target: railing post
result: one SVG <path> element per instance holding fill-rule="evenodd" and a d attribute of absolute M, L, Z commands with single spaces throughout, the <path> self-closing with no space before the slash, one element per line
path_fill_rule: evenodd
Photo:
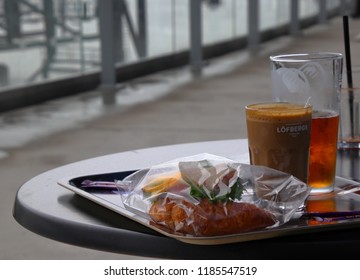
<path fill-rule="evenodd" d="M 42 73 L 44 78 L 48 78 L 49 74 L 49 70 L 51 65 L 51 63 L 54 59 L 56 53 L 55 26 L 54 5 L 53 0 L 43 0 L 44 16 L 45 26 L 46 48 L 46 59 L 43 66 L 43 71 Z"/>
<path fill-rule="evenodd" d="M 146 4 L 147 6 L 146 0 L 139 0 L 137 1 L 138 13 L 138 27 L 139 47 L 139 56 L 143 58 L 147 56 L 147 37 L 146 26 L 147 22 L 146 11 Z"/>
<path fill-rule="evenodd" d="M 190 25 L 190 64 L 192 73 L 196 77 L 201 75 L 202 73 L 203 56 L 202 49 L 202 21 L 201 4 L 202 0 L 190 0 L 189 3 Z"/>
<path fill-rule="evenodd" d="M 326 24 L 327 22 L 327 7 L 326 0 L 319 0 L 319 23 L 322 24 Z"/>
<path fill-rule="evenodd" d="M 289 0 L 291 1 L 290 6 L 290 34 L 294 36 L 300 36 L 301 34 L 301 29 L 299 15 L 299 0 Z"/>
<path fill-rule="evenodd" d="M 115 32 L 114 23 L 114 17 L 115 9 L 114 0 L 102 0 L 98 1 L 99 15 L 99 31 L 101 47 L 101 65 L 100 86 L 102 90 L 104 103 L 107 104 L 113 103 L 114 99 L 116 83 L 116 67 L 115 45 L 114 36 Z"/>
<path fill-rule="evenodd" d="M 112 13 L 113 27 L 113 42 L 114 52 L 115 62 L 124 62 L 125 58 L 124 40 L 123 23 L 123 2 L 121 2 L 125 0 L 115 0 L 113 3 L 112 9 L 113 9 Z"/>
<path fill-rule="evenodd" d="M 350 0 L 350 2 L 347 0 L 340 0 L 340 5 L 341 15 L 349 15 L 351 12 L 351 1 L 353 0 Z"/>
<path fill-rule="evenodd" d="M 14 38 L 22 37 L 21 36 L 21 24 L 19 4 L 17 1 L 9 0 L 4 0 L 3 6 L 4 12 L 5 26 L 7 39 L 10 44 L 12 43 Z"/>
<path fill-rule="evenodd" d="M 259 1 L 257 0 L 248 0 L 248 36 L 247 34 L 248 42 L 248 47 L 251 51 L 255 51 L 258 49 L 260 41 L 259 22 Z"/>

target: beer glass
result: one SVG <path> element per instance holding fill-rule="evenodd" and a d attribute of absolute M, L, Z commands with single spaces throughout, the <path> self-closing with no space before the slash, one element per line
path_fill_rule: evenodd
<path fill-rule="evenodd" d="M 311 104 L 313 109 L 312 116 L 309 169 L 308 185 L 312 188 L 311 194 L 327 193 L 333 191 L 335 178 L 337 149 L 339 118 L 339 106 L 342 76 L 343 58 L 341 53 L 321 52 L 317 53 L 289 54 L 270 56 L 271 66 L 272 92 L 273 100 L 279 102 L 293 102 L 305 104 Z"/>
<path fill-rule="evenodd" d="M 342 150 L 348 149 L 359 150 L 360 148 L 360 88 L 343 88 L 341 93 L 340 110 L 340 118 L 339 135 L 338 148 Z"/>
<path fill-rule="evenodd" d="M 312 109 L 310 105 L 283 103 L 273 102 L 275 103 L 259 103 L 246 106 L 246 117 L 249 151 L 251 164 L 265 166 L 285 172 L 294 176 L 306 183 L 308 179 L 308 167 L 312 113 Z"/>

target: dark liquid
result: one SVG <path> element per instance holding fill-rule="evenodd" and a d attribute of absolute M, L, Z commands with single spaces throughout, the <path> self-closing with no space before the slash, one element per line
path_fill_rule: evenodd
<path fill-rule="evenodd" d="M 308 184 L 314 188 L 327 188 L 332 186 L 334 181 L 336 166 L 337 146 L 338 130 L 339 116 L 334 112 L 328 112 L 315 112 L 312 121 L 312 131 L 310 149 L 310 168 Z"/>
<path fill-rule="evenodd" d="M 251 164 L 265 166 L 279 170 L 293 175 L 304 182 L 308 182 L 308 169 L 310 141 L 311 123 L 311 108 L 304 108 L 298 105 L 279 103 L 270 103 L 268 104 L 261 104 L 256 106 L 267 106 L 261 110 L 255 110 L 256 108 L 252 107 L 246 111 L 247 117 L 247 124 L 250 158 Z"/>

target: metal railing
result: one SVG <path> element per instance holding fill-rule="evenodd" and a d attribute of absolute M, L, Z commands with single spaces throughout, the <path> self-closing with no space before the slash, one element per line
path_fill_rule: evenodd
<path fill-rule="evenodd" d="M 246 48 L 256 52 L 261 43 L 281 35 L 299 36 L 303 29 L 310 25 L 326 23 L 329 17 L 351 12 L 352 0 L 278 0 L 149 0 L 21 0 L 0 0 L 0 111 L 3 111 L 85 91 L 100 88 L 105 92 L 114 91 L 118 83 L 141 76 L 179 66 L 188 65 L 195 77 L 201 75 L 204 60 L 230 52 Z M 16 64 L 22 72 L 22 77 L 16 75 Z M 265 14 L 274 17 L 264 19 Z"/>

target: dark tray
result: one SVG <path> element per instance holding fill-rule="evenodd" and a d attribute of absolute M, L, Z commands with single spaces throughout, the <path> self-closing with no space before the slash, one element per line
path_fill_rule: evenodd
<path fill-rule="evenodd" d="M 340 217 L 330 220 L 320 221 L 313 218 L 300 218 L 294 219 L 286 224 L 278 227 L 231 235 L 210 237 L 202 237 L 180 236 L 166 232 L 150 224 L 148 220 L 129 211 L 124 207 L 120 193 L 115 189 L 110 187 L 107 189 L 86 189 L 82 187 L 82 182 L 86 180 L 112 182 L 123 179 L 134 172 L 136 170 L 99 174 L 93 174 L 72 178 L 63 178 L 58 181 L 59 185 L 64 187 L 83 197 L 111 210 L 148 228 L 155 233 L 159 233 L 186 243 L 204 245 L 212 245 L 233 243 L 273 238 L 285 236 L 295 235 L 355 228 L 360 228 L 360 218 L 355 217 L 351 219 Z M 311 196 L 308 201 L 314 208 L 315 210 L 337 212 L 339 213 L 349 211 L 360 211 L 360 196 L 357 192 L 353 192 L 343 195 L 334 194 L 315 196 Z M 359 183 L 345 178 L 336 177 L 336 193 L 354 185 L 359 185 Z"/>

